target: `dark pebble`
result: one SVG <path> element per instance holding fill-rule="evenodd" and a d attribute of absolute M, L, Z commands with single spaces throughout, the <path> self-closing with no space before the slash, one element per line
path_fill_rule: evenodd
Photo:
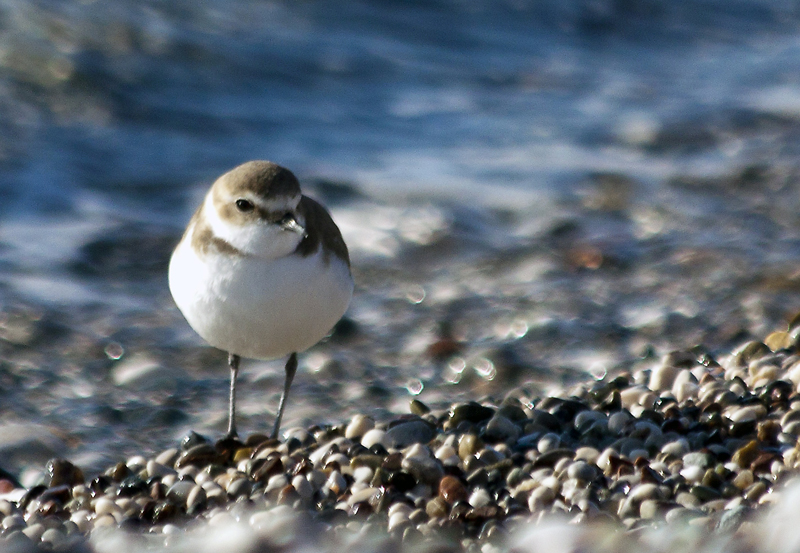
<path fill-rule="evenodd" d="M 400 449 L 416 443 L 426 444 L 433 439 L 436 433 L 429 423 L 421 420 L 414 420 L 394 426 L 386 432 L 385 439 L 393 448 Z"/>
<path fill-rule="evenodd" d="M 451 410 L 449 416 L 449 423 L 451 427 L 455 427 L 460 423 L 464 421 L 472 423 L 478 423 L 490 419 L 494 414 L 495 410 L 491 408 L 483 406 L 474 402 L 456 405 Z"/>
<path fill-rule="evenodd" d="M 84 477 L 81 469 L 77 467 L 67 460 L 58 458 L 49 460 L 46 467 L 50 477 L 49 487 L 55 487 L 63 485 L 73 486 L 84 482 Z"/>
<path fill-rule="evenodd" d="M 137 475 L 133 475 L 124 479 L 119 485 L 116 492 L 119 497 L 133 497 L 148 490 L 148 484 Z"/>
<path fill-rule="evenodd" d="M 181 441 L 181 449 L 187 451 L 194 447 L 198 445 L 210 444 L 210 440 L 206 437 L 191 430 Z"/>
<path fill-rule="evenodd" d="M 192 447 L 182 453 L 176 462 L 175 466 L 178 469 L 188 466 L 204 467 L 211 464 L 220 462 L 219 455 L 214 446 L 204 443 Z"/>

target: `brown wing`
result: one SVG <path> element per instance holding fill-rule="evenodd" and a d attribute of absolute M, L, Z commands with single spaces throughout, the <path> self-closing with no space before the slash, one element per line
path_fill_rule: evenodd
<path fill-rule="evenodd" d="M 349 267 L 350 263 L 348 250 L 340 231 L 328 212 L 321 204 L 306 196 L 302 196 L 298 209 L 304 217 L 306 224 L 306 236 L 297 247 L 296 252 L 305 257 L 314 254 L 322 244 L 326 252 L 325 259 L 327 264 L 330 253 L 345 261 Z"/>

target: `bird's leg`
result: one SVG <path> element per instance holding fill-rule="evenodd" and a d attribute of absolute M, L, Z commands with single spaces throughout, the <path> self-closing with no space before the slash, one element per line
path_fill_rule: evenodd
<path fill-rule="evenodd" d="M 290 388 L 297 369 L 297 357 L 296 353 L 292 353 L 287 361 L 285 368 L 285 376 L 284 389 L 280 401 L 277 415 L 272 435 L 272 438 L 277 439 L 284 410 Z"/>
<path fill-rule="evenodd" d="M 240 356 L 235 354 L 229 353 L 228 362 L 231 373 L 230 382 L 229 409 L 229 415 L 228 430 L 225 438 L 234 438 L 239 437 L 236 430 L 235 413 L 235 391 L 236 381 L 238 373 L 240 360 Z"/>

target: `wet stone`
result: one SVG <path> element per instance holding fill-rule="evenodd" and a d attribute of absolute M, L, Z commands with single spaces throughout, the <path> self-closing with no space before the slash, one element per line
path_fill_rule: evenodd
<path fill-rule="evenodd" d="M 463 460 L 470 456 L 475 454 L 483 445 L 482 441 L 474 434 L 463 434 L 459 440 L 458 445 L 458 456 Z"/>
<path fill-rule="evenodd" d="M 410 401 L 409 409 L 411 413 L 419 416 L 423 416 L 427 414 L 431 411 L 429 407 L 422 402 L 416 399 Z"/>
<path fill-rule="evenodd" d="M 766 484 L 762 481 L 757 481 L 747 487 L 744 491 L 743 497 L 747 500 L 753 502 L 758 501 L 763 494 L 767 492 L 767 488 Z"/>
<path fill-rule="evenodd" d="M 452 504 L 459 500 L 463 500 L 467 499 L 467 490 L 460 480 L 453 476 L 447 475 L 439 481 L 439 496 L 447 503 Z"/>
<path fill-rule="evenodd" d="M 178 481 L 167 490 L 166 498 L 178 504 L 185 505 L 192 490 L 196 485 L 194 482 L 186 481 Z"/>
<path fill-rule="evenodd" d="M 182 438 L 181 443 L 181 448 L 183 451 L 187 451 L 196 446 L 201 445 L 205 445 L 210 444 L 210 440 L 206 437 L 191 430 L 187 435 Z"/>
<path fill-rule="evenodd" d="M 567 448 L 552 449 L 546 453 L 539 455 L 533 465 L 534 468 L 551 467 L 549 468 L 555 467 L 556 464 L 563 459 L 572 459 L 574 455 L 574 451 Z"/>
<path fill-rule="evenodd" d="M 696 485 L 691 488 L 690 493 L 704 503 L 714 500 L 720 499 L 723 496 L 720 492 L 714 489 L 707 486 L 700 485 Z"/>
<path fill-rule="evenodd" d="M 745 445 L 739 448 L 732 456 L 731 461 L 743 468 L 749 467 L 757 458 L 760 452 L 759 444 L 756 440 L 752 440 Z"/>
<path fill-rule="evenodd" d="M 404 448 L 410 445 L 419 443 L 424 444 L 432 440 L 435 435 L 434 429 L 426 421 L 419 420 L 402 423 L 392 427 L 386 433 L 383 441 L 390 447 L 400 449 Z"/>
<path fill-rule="evenodd" d="M 47 464 L 47 470 L 50 476 L 48 487 L 55 487 L 63 485 L 72 486 L 84 483 L 84 477 L 82 471 L 70 462 L 63 459 L 52 459 Z"/>
<path fill-rule="evenodd" d="M 415 481 L 431 484 L 431 485 L 438 484 L 444 473 L 441 465 L 437 460 L 431 457 L 419 455 L 415 455 L 404 458 L 402 464 L 402 468 L 414 477 Z"/>
<path fill-rule="evenodd" d="M 54 501 L 62 505 L 68 502 L 71 498 L 72 487 L 67 484 L 49 488 L 41 493 L 38 498 L 40 503 L 45 503 L 49 501 Z"/>
<path fill-rule="evenodd" d="M 121 482 L 117 488 L 117 495 L 121 497 L 133 497 L 146 492 L 149 488 L 146 482 L 138 476 L 134 475 L 126 478 Z"/>
<path fill-rule="evenodd" d="M 520 428 L 509 419 L 500 415 L 496 415 L 491 418 L 486 427 L 483 434 L 484 439 L 489 442 L 496 442 L 515 441 L 520 436 L 521 432 Z"/>
<path fill-rule="evenodd" d="M 178 469 L 188 466 L 204 467 L 219 461 L 219 455 L 216 449 L 213 445 L 206 443 L 202 443 L 191 447 L 182 453 L 174 465 Z"/>
<path fill-rule="evenodd" d="M 479 423 L 490 419 L 494 414 L 495 410 L 491 408 L 483 406 L 477 403 L 472 402 L 465 404 L 461 404 L 453 407 L 450 413 L 449 418 L 450 426 L 454 428 L 463 421 L 474 423 Z"/>

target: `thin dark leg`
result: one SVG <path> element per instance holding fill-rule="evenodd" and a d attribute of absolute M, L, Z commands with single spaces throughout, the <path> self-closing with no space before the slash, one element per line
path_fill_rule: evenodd
<path fill-rule="evenodd" d="M 284 389 L 280 401 L 277 415 L 272 435 L 272 438 L 277 439 L 287 399 L 291 385 L 297 369 L 297 357 L 296 353 L 292 353 L 287 361 L 285 368 L 285 378 Z"/>
<path fill-rule="evenodd" d="M 235 354 L 229 353 L 228 363 L 231 373 L 230 384 L 229 407 L 229 418 L 228 429 L 226 437 L 229 438 L 236 438 L 238 435 L 236 429 L 235 416 L 235 391 L 236 381 L 239 369 L 240 357 Z"/>

